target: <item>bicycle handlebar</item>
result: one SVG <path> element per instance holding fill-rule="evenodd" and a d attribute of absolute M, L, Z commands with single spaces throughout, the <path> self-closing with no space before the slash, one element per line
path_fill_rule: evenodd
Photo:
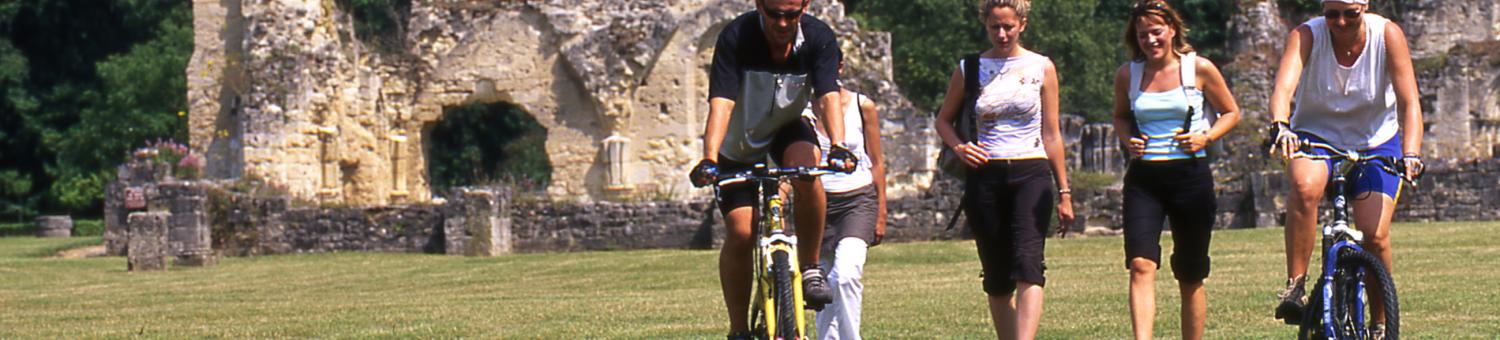
<path fill-rule="evenodd" d="M 715 184 L 717 186 L 722 186 L 755 180 L 778 180 L 785 177 L 811 178 L 833 173 L 838 172 L 837 170 L 827 167 L 801 167 L 779 168 L 771 168 L 767 167 L 763 164 L 757 164 L 754 168 L 731 174 L 719 177 Z"/>
<path fill-rule="evenodd" d="M 1325 143 L 1302 139 L 1298 150 L 1293 153 L 1292 158 L 1303 158 L 1317 160 L 1339 160 L 1360 163 L 1366 163 L 1373 160 L 1379 160 L 1377 167 L 1385 172 L 1395 175 L 1414 187 L 1416 186 L 1415 180 L 1407 176 L 1405 163 L 1396 157 L 1377 155 L 1363 155 L 1356 151 L 1340 149 Z M 1310 153 L 1314 147 L 1329 151 L 1333 155 L 1322 155 Z"/>

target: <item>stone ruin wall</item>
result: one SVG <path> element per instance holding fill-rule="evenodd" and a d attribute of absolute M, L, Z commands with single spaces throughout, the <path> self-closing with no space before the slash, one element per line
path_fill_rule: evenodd
<path fill-rule="evenodd" d="M 546 150 L 554 172 L 547 192 L 552 200 L 585 201 L 637 198 L 643 196 L 695 197 L 707 194 L 689 189 L 683 174 L 701 154 L 700 137 L 707 110 L 707 70 L 716 33 L 734 16 L 753 9 L 752 1 L 706 0 L 649 3 L 622 0 L 493 2 L 414 1 L 400 52 L 375 52 L 354 37 L 352 18 L 327 0 L 194 0 L 195 50 L 189 70 L 191 148 L 209 155 L 208 174 L 214 178 L 256 177 L 285 188 L 297 198 L 327 203 L 378 205 L 427 202 L 430 198 L 422 138 L 447 107 L 473 103 L 511 102 L 533 115 L 547 131 Z M 905 102 L 892 80 L 888 33 L 862 32 L 835 1 L 815 1 L 811 12 L 835 26 L 848 54 L 846 85 L 870 93 L 882 103 L 893 197 L 923 189 L 931 179 L 931 118 Z"/>
<path fill-rule="evenodd" d="M 253 175 L 286 188 L 299 201 L 370 205 L 421 203 L 427 192 L 420 130 L 441 118 L 442 107 L 471 102 L 507 102 L 521 106 L 548 129 L 547 150 L 555 170 L 550 199 L 574 204 L 537 203 L 516 211 L 552 211 L 515 226 L 517 249 L 628 249 L 633 244 L 665 244 L 704 237 L 702 209 L 691 202 L 661 202 L 662 207 L 602 202 L 635 194 L 670 191 L 677 200 L 695 201 L 709 194 L 687 189 L 681 172 L 697 159 L 706 95 L 709 49 L 719 25 L 751 7 L 749 1 L 698 1 L 660 5 L 589 1 L 456 5 L 445 2 L 415 4 L 408 27 L 406 53 L 397 55 L 368 52 L 351 34 L 347 16 L 318 1 L 194 1 L 197 50 L 189 69 L 193 147 L 211 154 L 210 173 L 222 179 Z M 1428 129 L 1423 150 L 1438 164 L 1427 180 L 1452 178 L 1456 186 L 1423 185 L 1397 217 L 1403 220 L 1457 220 L 1494 218 L 1477 207 L 1474 213 L 1452 213 L 1422 191 L 1463 196 L 1456 204 L 1482 205 L 1493 192 L 1450 190 L 1490 185 L 1497 168 L 1436 158 L 1494 158 L 1500 119 L 1499 4 L 1478 0 L 1409 2 L 1403 16 L 1417 62 Z M 1259 146 L 1273 74 L 1285 33 L 1300 20 L 1266 0 L 1242 0 L 1230 26 L 1233 60 L 1222 66 L 1246 118 L 1222 145 L 1215 167 L 1219 179 L 1219 227 L 1280 226 L 1282 176 L 1277 162 L 1262 159 Z M 929 113 L 912 108 L 892 82 L 888 33 L 859 32 L 835 2 L 814 1 L 814 11 L 841 32 L 849 62 L 846 83 L 881 100 L 892 186 L 892 236 L 911 240 L 955 237 L 962 234 L 944 230 L 955 202 L 951 183 L 934 180 L 931 163 L 936 151 Z M 1066 123 L 1071 168 L 1122 174 L 1123 166 L 1108 124 Z M 1080 226 L 1118 227 L 1119 185 L 1079 190 Z M 580 15 L 622 6 L 647 15 L 609 20 Z M 623 141 L 623 162 L 611 162 L 606 151 L 611 141 Z M 623 48 L 622 55 L 598 49 L 623 42 L 660 46 Z M 655 241 L 612 243 L 599 235 L 623 235 Z M 672 18 L 673 27 L 645 25 L 639 17 Z M 646 227 L 642 219 L 666 222 L 671 232 Z M 633 38 L 613 34 L 617 24 L 623 32 L 648 32 Z M 564 225 L 555 213 L 579 217 Z M 660 50 L 653 58 L 640 58 L 644 50 Z"/>

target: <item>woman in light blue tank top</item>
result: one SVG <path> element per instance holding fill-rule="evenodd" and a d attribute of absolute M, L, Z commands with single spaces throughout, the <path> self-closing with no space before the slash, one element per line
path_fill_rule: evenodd
<path fill-rule="evenodd" d="M 1124 226 L 1125 266 L 1129 273 L 1129 303 L 1135 339 L 1152 339 L 1155 310 L 1155 277 L 1161 261 L 1160 239 L 1164 223 L 1170 220 L 1174 247 L 1171 257 L 1173 272 L 1181 294 L 1181 333 L 1183 339 L 1201 339 L 1205 328 L 1207 305 L 1204 281 L 1209 273 L 1209 247 L 1217 207 L 1212 174 L 1204 148 L 1228 133 L 1239 121 L 1238 107 L 1218 69 L 1208 60 L 1197 56 L 1184 38 L 1186 30 L 1178 13 L 1162 0 L 1144 0 L 1134 5 L 1126 31 L 1125 42 L 1134 60 L 1121 66 L 1115 75 L 1114 130 L 1132 158 L 1124 180 Z M 1218 113 L 1212 124 L 1208 119 Z"/>

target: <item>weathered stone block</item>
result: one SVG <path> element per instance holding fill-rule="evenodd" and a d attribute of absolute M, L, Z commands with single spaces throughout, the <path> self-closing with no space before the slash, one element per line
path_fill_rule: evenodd
<path fill-rule="evenodd" d="M 511 223 L 508 210 L 508 194 L 502 190 L 464 188 L 459 190 L 449 218 L 444 221 L 444 233 L 447 246 L 445 252 L 450 255 L 481 256 L 496 256 L 511 253 Z"/>
<path fill-rule="evenodd" d="M 154 271 L 167 269 L 167 231 L 170 214 L 165 212 L 138 212 L 129 214 L 129 238 L 128 271 Z"/>
<path fill-rule="evenodd" d="M 102 237 L 105 248 L 105 255 L 110 256 L 125 256 L 128 242 L 128 230 L 127 211 L 124 206 L 124 194 L 125 182 L 117 181 L 106 184 L 103 216 L 104 228 Z M 126 172 L 126 167 L 122 166 L 119 172 Z M 121 178 L 128 178 L 128 176 L 122 176 Z"/>
<path fill-rule="evenodd" d="M 66 215 L 48 215 L 37 217 L 35 221 L 36 225 L 36 237 L 70 237 L 73 224 L 71 217 Z"/>

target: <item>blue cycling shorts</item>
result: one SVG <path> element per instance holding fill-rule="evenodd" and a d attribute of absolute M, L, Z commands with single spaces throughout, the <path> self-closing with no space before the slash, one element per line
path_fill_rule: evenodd
<path fill-rule="evenodd" d="M 1348 176 L 1344 192 L 1349 199 L 1359 199 L 1359 195 L 1370 192 L 1380 192 L 1395 200 L 1399 198 L 1399 192 L 1402 179 L 1398 176 L 1382 170 L 1377 163 L 1395 168 L 1395 164 L 1386 164 L 1381 160 L 1373 160 L 1353 170 Z M 1386 156 L 1398 159 L 1402 158 L 1401 147 L 1401 136 L 1399 133 L 1373 149 L 1357 150 L 1361 155 L 1373 155 Z M 1312 134 L 1299 131 L 1295 133 L 1304 139 L 1320 143 L 1328 144 L 1326 140 Z M 1328 170 L 1329 181 L 1333 179 L 1336 159 L 1323 160 Z M 1311 153 L 1317 155 L 1331 155 L 1328 150 L 1321 148 L 1309 148 Z"/>

